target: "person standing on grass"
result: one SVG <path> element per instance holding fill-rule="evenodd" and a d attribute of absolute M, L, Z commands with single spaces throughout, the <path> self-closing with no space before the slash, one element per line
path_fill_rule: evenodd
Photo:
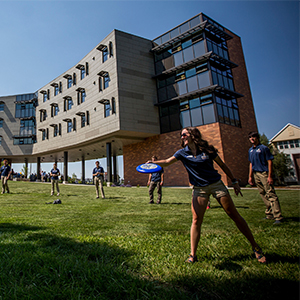
<path fill-rule="evenodd" d="M 3 165 L 0 169 L 1 176 L 2 190 L 1 194 L 4 194 L 6 189 L 7 193 L 10 193 L 9 188 L 7 182 L 10 176 L 12 171 L 11 170 L 10 166 L 8 165 L 8 161 L 5 159 L 4 158 Z"/>
<path fill-rule="evenodd" d="M 280 204 L 273 185 L 272 170 L 273 172 L 273 165 L 272 161 L 274 158 L 267 146 L 261 144 L 259 134 L 256 132 L 250 132 L 248 136 L 250 141 L 252 145 L 248 152 L 250 165 L 249 166 L 249 179 L 248 181 L 251 186 L 255 183 L 259 191 L 261 197 L 264 202 L 266 207 L 265 214 L 265 219 L 270 220 L 275 220 L 274 224 L 281 224 L 283 217 L 281 211 Z"/>
<path fill-rule="evenodd" d="M 162 187 L 164 178 L 164 174 L 163 168 L 161 171 L 153 173 L 150 173 L 149 176 L 147 185 L 149 186 L 149 190 L 150 202 L 148 203 L 152 204 L 154 203 L 153 198 L 153 193 L 155 189 L 155 187 L 157 188 L 157 192 L 158 196 L 157 200 L 157 204 L 159 204 L 161 203 L 162 193 Z M 157 160 L 157 158 L 156 156 L 152 156 L 152 160 L 153 162 Z"/>
<path fill-rule="evenodd" d="M 102 197 L 102 199 L 105 199 L 105 196 L 103 188 L 104 174 L 104 170 L 100 165 L 99 161 L 96 161 L 96 166 L 93 170 L 92 175 L 93 175 L 96 192 L 96 197 L 98 200 L 99 196 L 99 186 L 100 184 L 100 189 Z"/>
<path fill-rule="evenodd" d="M 166 167 L 180 160 L 188 172 L 190 182 L 193 186 L 192 203 L 191 207 L 193 219 L 190 233 L 191 253 L 186 262 L 194 264 L 197 260 L 197 249 L 201 233 L 201 227 L 209 199 L 210 195 L 213 195 L 228 215 L 234 222 L 243 235 L 247 238 L 251 245 L 257 260 L 261 263 L 265 263 L 266 259 L 261 249 L 256 242 L 248 225 L 238 212 L 227 189 L 221 180 L 221 175 L 213 168 L 213 162 L 216 162 L 231 180 L 236 195 L 242 194 L 238 181 L 234 177 L 231 171 L 218 155 L 216 149 L 205 140 L 203 140 L 200 131 L 195 127 L 185 127 L 180 133 L 182 149 L 178 150 L 174 155 L 166 159 L 154 162 L 162 167 Z M 148 160 L 148 163 L 153 162 Z"/>
<path fill-rule="evenodd" d="M 57 196 L 61 195 L 60 194 L 59 187 L 59 180 L 60 172 L 58 168 L 56 162 L 55 164 L 54 162 L 53 167 L 50 172 L 51 184 L 51 195 L 52 197 L 54 193 L 54 189 L 56 185 Z"/>

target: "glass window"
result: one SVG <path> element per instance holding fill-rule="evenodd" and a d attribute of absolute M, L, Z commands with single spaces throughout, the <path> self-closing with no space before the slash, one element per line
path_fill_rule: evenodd
<path fill-rule="evenodd" d="M 86 71 L 84 67 L 80 69 L 81 76 L 81 80 L 85 77 Z"/>
<path fill-rule="evenodd" d="M 188 30 L 189 28 L 189 23 L 187 22 L 183 24 L 180 26 L 180 33 L 182 33 Z"/>
<path fill-rule="evenodd" d="M 204 120 L 204 124 L 214 123 L 216 120 L 215 121 L 215 116 L 213 104 L 208 105 L 202 106 L 203 116 Z"/>
<path fill-rule="evenodd" d="M 189 101 L 190 110 L 191 109 L 201 106 L 200 105 L 200 99 L 198 98 L 196 98 Z"/>
<path fill-rule="evenodd" d="M 162 44 L 163 43 L 164 43 L 170 39 L 169 33 L 166 34 L 161 37 Z"/>
<path fill-rule="evenodd" d="M 170 32 L 171 39 L 172 38 L 173 38 L 179 35 L 179 28 L 178 27 L 174 29 Z"/>
<path fill-rule="evenodd" d="M 86 116 L 85 115 L 81 115 L 81 126 L 82 128 L 85 127 L 86 121 Z"/>
<path fill-rule="evenodd" d="M 72 131 L 72 121 L 68 121 L 67 124 L 67 131 L 68 133 Z"/>
<path fill-rule="evenodd" d="M 180 95 L 187 93 L 186 80 L 182 80 L 182 81 L 177 82 L 178 92 L 179 96 Z"/>
<path fill-rule="evenodd" d="M 105 90 L 108 86 L 109 88 L 109 85 L 110 79 L 108 75 L 107 75 L 103 77 L 104 84 L 104 88 Z"/>
<path fill-rule="evenodd" d="M 0 136 L 0 145 L 2 145 L 2 136 Z"/>
<path fill-rule="evenodd" d="M 200 107 L 199 108 L 193 109 L 190 111 L 192 123 L 192 126 L 198 126 L 203 125 L 202 111 Z"/>
<path fill-rule="evenodd" d="M 192 41 L 190 38 L 189 40 L 185 40 L 187 41 L 182 42 L 181 47 L 182 45 L 182 49 L 185 49 L 191 46 L 192 45 Z"/>
<path fill-rule="evenodd" d="M 43 102 L 46 102 L 47 100 L 47 93 L 44 93 L 43 96 Z"/>
<path fill-rule="evenodd" d="M 185 81 L 187 81 L 188 92 L 190 92 L 194 91 L 198 89 L 197 76 L 195 76 L 190 78 L 189 78 Z"/>
<path fill-rule="evenodd" d="M 181 125 L 183 128 L 189 126 L 191 126 L 190 113 L 190 111 L 188 110 L 184 110 L 186 111 L 181 111 L 180 115 L 180 119 Z"/>
<path fill-rule="evenodd" d="M 3 128 L 3 119 L 0 119 L 0 128 Z"/>
<path fill-rule="evenodd" d="M 199 88 L 203 88 L 211 85 L 209 76 L 209 72 L 207 71 L 202 73 L 201 73 L 197 75 L 198 78 Z"/>
<path fill-rule="evenodd" d="M 53 135 L 55 138 L 58 134 L 58 127 L 56 124 L 53 128 Z"/>
<path fill-rule="evenodd" d="M 175 66 L 179 66 L 179 65 L 183 64 L 183 60 L 182 51 L 179 52 L 174 54 L 174 64 Z"/>
<path fill-rule="evenodd" d="M 187 62 L 193 59 L 194 59 L 193 47 L 189 47 L 189 48 L 183 50 L 184 62 Z"/>
<path fill-rule="evenodd" d="M 73 102 L 71 98 L 69 98 L 68 101 L 68 110 L 70 110 L 72 108 L 73 104 Z"/>
<path fill-rule="evenodd" d="M 70 88 L 71 87 L 73 82 L 71 77 L 68 77 L 67 82 L 67 88 Z"/>
<path fill-rule="evenodd" d="M 59 89 L 59 88 L 57 84 L 54 88 L 54 96 L 58 95 Z"/>
<path fill-rule="evenodd" d="M 81 92 L 81 103 L 85 102 L 86 95 L 85 90 Z"/>
<path fill-rule="evenodd" d="M 73 118 L 73 130 L 76 131 L 76 118 Z"/>
<path fill-rule="evenodd" d="M 107 61 L 108 57 L 108 49 L 106 46 L 102 51 L 102 62 L 105 63 L 103 62 Z"/>
<path fill-rule="evenodd" d="M 110 116 L 110 109 L 111 111 L 110 103 L 105 103 L 104 106 L 104 117 L 106 117 Z"/>

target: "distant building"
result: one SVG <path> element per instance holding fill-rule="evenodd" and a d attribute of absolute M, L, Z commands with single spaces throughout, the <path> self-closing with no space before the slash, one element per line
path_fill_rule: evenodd
<path fill-rule="evenodd" d="M 40 163 L 45 162 L 64 162 L 62 174 L 68 174 L 68 162 L 82 161 L 82 182 L 85 177 L 85 160 L 107 157 L 107 182 L 113 182 L 117 175 L 116 156 L 123 155 L 125 184 L 138 185 L 146 184 L 147 178 L 135 170 L 136 166 L 148 160 L 154 154 L 161 158 L 173 155 L 180 147 L 179 130 L 186 126 L 197 126 L 204 137 L 219 150 L 220 157 L 225 161 L 242 184 L 246 184 L 248 177 L 248 131 L 257 131 L 257 126 L 240 37 L 202 13 L 201 13 L 152 40 L 143 38 L 117 30 L 113 31 L 83 58 L 71 68 L 44 85 L 37 92 L 30 94 L 0 97 L 0 153 L 0 158 L 6 158 L 15 163 L 37 163 L 37 176 L 40 176 Z M 190 183 L 182 165 L 178 162 L 165 170 L 165 186 L 186 186 Z M 225 184 L 229 183 L 225 174 L 220 171 Z M 47 71 L 41 67 L 41 72 Z"/>
<path fill-rule="evenodd" d="M 285 127 L 280 130 L 274 137 L 270 139 L 270 143 L 281 152 L 287 154 L 291 160 L 291 166 L 290 164 L 291 170 L 289 176 L 285 178 L 285 182 L 290 183 L 295 183 L 300 182 L 300 127 L 292 124 L 288 123 Z"/>

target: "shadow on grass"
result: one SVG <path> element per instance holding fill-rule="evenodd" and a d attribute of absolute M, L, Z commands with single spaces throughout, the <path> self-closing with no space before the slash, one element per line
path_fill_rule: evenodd
<path fill-rule="evenodd" d="M 290 295 L 298 293 L 298 282 L 273 277 L 263 270 L 264 266 L 259 265 L 258 272 L 245 272 L 242 277 L 238 274 L 244 269 L 237 261 L 249 260 L 249 256 L 243 255 L 237 255 L 231 260 L 226 259 L 221 262 L 212 261 L 219 273 L 203 272 L 201 262 L 189 266 L 182 275 L 173 276 L 174 280 L 170 280 L 166 282 L 156 280 L 140 270 L 142 262 L 135 260 L 136 253 L 119 247 L 95 237 L 85 237 L 85 241 L 42 232 L 40 227 L 5 223 L 0 225 L 0 229 L 5 229 L 22 233 L 26 231 L 35 231 L 25 235 L 13 234 L 14 242 L 9 239 L 0 242 L 0 284 L 1 299 L 86 299 L 176 299 L 180 300 L 195 299 L 228 299 L 232 300 L 249 299 L 278 299 L 288 291 Z M 222 272 L 232 274 L 229 280 L 227 276 L 222 276 Z M 271 258 L 277 261 L 281 259 L 275 255 Z"/>
<path fill-rule="evenodd" d="M 21 231 L 35 231 L 40 230 L 45 228 L 42 227 L 34 226 L 22 224 L 4 223 L 0 223 L 0 231 L 3 232 Z"/>

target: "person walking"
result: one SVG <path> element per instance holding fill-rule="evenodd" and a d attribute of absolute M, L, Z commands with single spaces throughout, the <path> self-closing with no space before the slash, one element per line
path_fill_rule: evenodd
<path fill-rule="evenodd" d="M 270 220 L 276 220 L 273 224 L 277 225 L 282 223 L 283 219 L 280 204 L 273 185 L 273 165 L 272 161 L 274 158 L 267 146 L 261 144 L 259 134 L 256 132 L 250 132 L 248 137 L 252 146 L 248 151 L 249 159 L 249 177 L 248 181 L 251 186 L 255 183 L 259 191 L 261 197 L 266 206 L 265 215 L 265 219 Z"/>
<path fill-rule="evenodd" d="M 92 175 L 93 175 L 96 192 L 96 197 L 98 200 L 99 196 L 99 187 L 100 185 L 101 196 L 102 194 L 102 199 L 105 199 L 105 196 L 103 188 L 104 174 L 104 170 L 100 165 L 99 161 L 96 161 L 95 163 L 96 167 L 93 170 Z"/>
<path fill-rule="evenodd" d="M 182 149 L 178 150 L 174 155 L 166 159 L 154 162 L 162 167 L 166 167 L 180 160 L 183 164 L 187 171 L 189 176 L 189 181 L 193 186 L 193 191 L 191 208 L 193 218 L 190 233 L 191 252 L 186 262 L 194 264 L 197 260 L 197 249 L 201 233 L 201 227 L 206 210 L 209 198 L 211 194 L 213 195 L 228 215 L 235 223 L 237 227 L 250 243 L 257 260 L 261 263 L 266 263 L 266 258 L 261 249 L 256 242 L 248 225 L 238 212 L 227 189 L 221 179 L 221 175 L 213 168 L 213 162 L 216 162 L 225 173 L 231 180 L 236 195 L 242 195 L 238 181 L 234 177 L 231 171 L 218 155 L 216 149 L 205 140 L 203 140 L 200 131 L 195 127 L 187 127 L 182 129 L 180 133 Z M 148 160 L 148 163 L 153 162 Z"/>
<path fill-rule="evenodd" d="M 162 169 L 161 171 L 153 173 L 150 173 L 149 176 L 147 185 L 149 186 L 149 192 L 150 202 L 148 203 L 153 204 L 154 202 L 153 197 L 153 193 L 156 187 L 157 189 L 157 193 L 158 197 L 157 200 L 157 204 L 159 204 L 161 203 L 162 195 L 162 188 L 164 177 L 164 170 Z M 157 159 L 157 157 L 156 156 L 152 156 L 152 160 L 154 163 Z"/>
<path fill-rule="evenodd" d="M 1 176 L 2 190 L 1 194 L 4 194 L 6 189 L 7 193 L 10 193 L 9 188 L 7 182 L 10 176 L 12 171 L 11 170 L 10 166 L 8 165 L 8 161 L 5 159 L 4 158 L 3 165 L 0 169 Z"/>
<path fill-rule="evenodd" d="M 56 186 L 57 196 L 61 195 L 60 194 L 59 187 L 59 180 L 60 172 L 58 168 L 56 162 L 55 164 L 54 162 L 53 167 L 50 172 L 51 184 L 51 196 L 55 195 L 54 194 L 54 190 Z"/>

